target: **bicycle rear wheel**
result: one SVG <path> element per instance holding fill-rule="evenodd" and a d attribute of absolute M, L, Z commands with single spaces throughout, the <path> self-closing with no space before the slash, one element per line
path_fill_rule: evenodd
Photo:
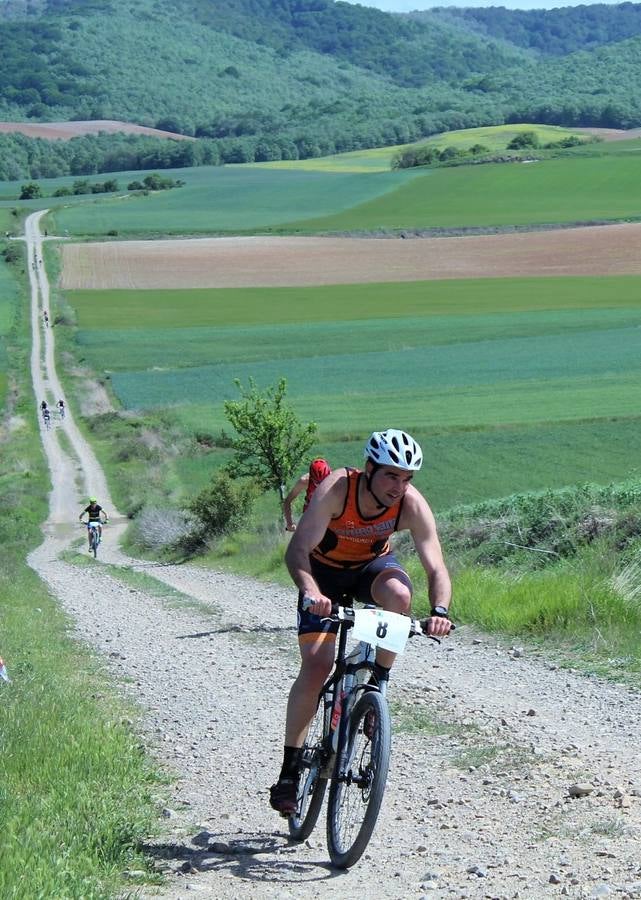
<path fill-rule="evenodd" d="M 302 749 L 301 768 L 297 798 L 297 812 L 288 819 L 290 837 L 297 841 L 302 841 L 309 837 L 315 826 L 321 810 L 327 785 L 327 778 L 321 776 L 325 754 L 323 747 L 324 725 L 324 704 L 321 699 L 314 718 L 311 723 Z"/>
<path fill-rule="evenodd" d="M 366 848 L 375 826 L 382 802 L 388 772 L 391 747 L 391 724 L 387 703 L 378 691 L 369 691 L 358 700 L 351 713 L 349 723 L 347 761 L 344 772 L 335 774 L 330 787 L 327 823 L 327 836 L 329 852 L 332 863 L 339 868 L 348 868 L 356 863 Z"/>

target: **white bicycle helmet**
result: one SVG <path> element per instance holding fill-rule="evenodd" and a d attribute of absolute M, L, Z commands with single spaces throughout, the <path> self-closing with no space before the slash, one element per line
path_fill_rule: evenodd
<path fill-rule="evenodd" d="M 378 465 L 389 465 L 409 471 L 420 471 L 423 459 L 422 450 L 416 441 L 409 435 L 401 430 L 395 429 L 388 429 L 382 432 L 373 432 L 369 439 L 365 448 L 365 458 Z"/>

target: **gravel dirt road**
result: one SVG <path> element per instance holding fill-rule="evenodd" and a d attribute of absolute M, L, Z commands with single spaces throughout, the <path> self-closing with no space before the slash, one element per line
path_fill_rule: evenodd
<path fill-rule="evenodd" d="M 175 777 L 172 800 L 165 811 L 167 835 L 149 843 L 149 852 L 168 876 L 166 887 L 140 890 L 140 896 L 168 898 L 364 898 L 453 897 L 458 898 L 641 897 L 641 699 L 634 690 L 559 668 L 547 654 L 502 645 L 465 627 L 440 646 L 414 641 L 397 663 L 390 692 L 394 726 L 392 764 L 383 810 L 366 856 L 346 874 L 329 867 L 322 819 L 309 841 L 300 846 L 288 842 L 286 824 L 271 811 L 266 800 L 280 761 L 285 697 L 297 667 L 294 591 L 188 565 L 168 566 L 127 559 L 117 547 L 124 523 L 113 505 L 99 464 L 69 415 L 41 436 L 51 468 L 52 494 L 44 541 L 29 560 L 74 622 L 78 637 L 104 656 L 121 691 L 140 706 L 139 730 L 151 754 Z M 36 398 L 55 402 L 62 393 L 54 366 L 54 329 L 42 328 L 42 312 L 49 302 L 37 212 L 27 224 L 33 303 L 33 378 Z M 89 491 L 112 513 L 98 561 L 87 566 L 68 564 L 60 556 L 79 536 L 77 517 Z M 130 568 L 154 577 L 143 589 L 126 581 Z M 169 598 L 152 585 L 168 584 L 177 592 Z"/>

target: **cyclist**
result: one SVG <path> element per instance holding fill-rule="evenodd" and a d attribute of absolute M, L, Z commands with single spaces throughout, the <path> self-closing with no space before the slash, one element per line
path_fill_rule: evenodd
<path fill-rule="evenodd" d="M 317 458 L 312 461 L 308 472 L 303 474 L 294 485 L 286 497 L 283 503 L 283 510 L 286 526 L 286 530 L 291 532 L 295 531 L 296 526 L 293 521 L 292 514 L 292 504 L 295 498 L 305 490 L 305 495 L 303 509 L 304 513 L 309 503 L 314 492 L 320 483 L 331 473 L 331 469 L 327 461 L 321 458 Z"/>
<path fill-rule="evenodd" d="M 60 398 L 57 404 L 59 415 L 61 419 L 64 419 L 65 415 L 65 407 L 64 400 Z"/>
<path fill-rule="evenodd" d="M 100 541 L 102 536 L 102 524 L 108 523 L 108 517 L 106 512 L 97 502 L 96 497 L 91 497 L 87 506 L 82 512 L 79 517 L 80 522 L 83 522 L 83 516 L 87 514 L 87 523 L 98 522 L 98 536 Z M 90 530 L 88 527 L 88 535 L 89 549 L 91 552 L 91 537 Z"/>
<path fill-rule="evenodd" d="M 51 419 L 50 410 L 45 406 L 42 410 L 42 414 L 44 423 L 47 428 L 49 428 Z"/>
<path fill-rule="evenodd" d="M 321 689 L 333 666 L 335 637 L 339 625 L 327 619 L 332 603 L 344 601 L 345 596 L 372 602 L 387 610 L 408 615 L 412 596 L 412 583 L 390 548 L 389 539 L 394 532 L 410 530 L 419 559 L 427 575 L 431 614 L 426 623 L 429 635 L 445 636 L 451 628 L 448 616 L 452 585 L 442 552 L 433 514 L 423 495 L 411 484 L 413 474 L 421 468 L 423 457 L 419 444 L 402 430 L 390 429 L 372 434 L 365 447 L 365 468 L 360 470 L 347 467 L 336 470 L 318 487 L 287 548 L 286 563 L 298 590 L 298 627 L 301 668 L 289 694 L 286 719 L 284 757 L 279 779 L 270 790 L 270 805 L 285 817 L 295 812 L 300 752 Z M 396 654 L 378 648 L 372 678 L 377 682 L 387 679 Z M 302 601 L 306 596 L 315 600 L 308 611 L 303 610 Z"/>

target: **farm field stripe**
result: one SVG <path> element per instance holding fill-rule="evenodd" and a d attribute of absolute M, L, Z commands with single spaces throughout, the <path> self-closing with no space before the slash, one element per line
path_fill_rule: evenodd
<path fill-rule="evenodd" d="M 251 237 L 71 244 L 63 246 L 63 289 L 145 289 L 329 285 L 473 278 L 511 277 L 641 275 L 641 224 L 616 224 L 611 225 L 514 234 L 387 240 L 373 238 Z"/>

